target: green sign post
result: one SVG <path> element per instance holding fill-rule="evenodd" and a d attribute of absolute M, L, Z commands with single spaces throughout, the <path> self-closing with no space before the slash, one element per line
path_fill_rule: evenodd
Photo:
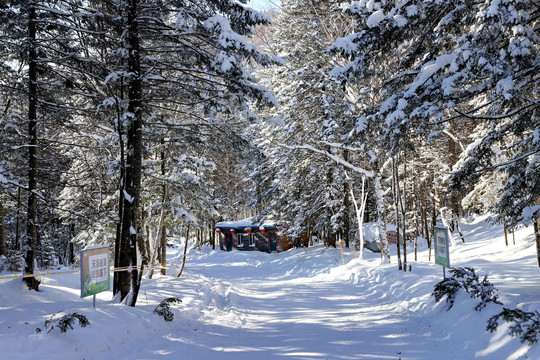
<path fill-rule="evenodd" d="M 93 305 L 95 308 L 95 294 L 101 292 L 110 290 L 110 271 L 109 248 L 107 245 L 106 247 L 92 248 L 86 249 L 81 252 L 81 296 L 82 298 L 93 295 Z"/>
<path fill-rule="evenodd" d="M 445 278 L 445 268 L 450 267 L 449 248 L 449 243 L 448 232 L 447 228 L 443 227 L 434 227 L 434 233 L 435 255 L 435 263 L 443 266 L 443 275 Z"/>

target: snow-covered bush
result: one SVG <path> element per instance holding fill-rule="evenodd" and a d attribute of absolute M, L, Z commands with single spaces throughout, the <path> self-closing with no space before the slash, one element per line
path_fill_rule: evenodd
<path fill-rule="evenodd" d="M 73 325 L 77 320 L 81 328 L 90 325 L 90 323 L 86 316 L 76 313 L 72 313 L 59 317 L 56 316 L 59 314 L 53 314 L 50 319 L 45 321 L 44 325 L 44 329 L 49 334 L 54 328 L 58 328 L 62 333 L 67 331 L 69 329 L 73 329 Z M 41 333 L 42 329 L 37 327 L 36 332 Z"/>
<path fill-rule="evenodd" d="M 435 285 L 434 291 L 431 295 L 435 297 L 436 302 L 438 302 L 446 295 L 447 310 L 451 309 L 454 304 L 455 298 L 461 287 L 469 294 L 471 298 L 476 298 L 480 300 L 480 303 L 476 305 L 475 310 L 480 311 L 486 307 L 487 303 L 492 302 L 501 305 L 503 304 L 499 300 L 496 288 L 488 280 L 486 274 L 481 282 L 478 277 L 473 268 L 466 267 L 462 268 L 450 268 L 451 277 L 445 279 Z"/>
<path fill-rule="evenodd" d="M 452 278 L 446 278 L 435 285 L 434 291 L 431 295 L 435 297 L 436 302 L 438 302 L 445 296 L 447 296 L 446 301 L 446 311 L 452 308 L 454 304 L 455 298 L 461 287 L 461 285 L 456 279 Z"/>
<path fill-rule="evenodd" d="M 494 333 L 498 327 L 500 318 L 509 323 L 513 321 L 514 325 L 509 326 L 509 334 L 515 337 L 519 336 L 522 343 L 526 343 L 532 345 L 538 342 L 538 337 L 540 334 L 540 314 L 538 311 L 532 312 L 527 312 L 517 309 L 512 310 L 504 307 L 502 312 L 492 317 L 488 320 L 487 330 Z"/>
<path fill-rule="evenodd" d="M 170 310 L 170 306 L 176 304 L 180 303 L 183 301 L 181 299 L 173 297 L 165 299 L 155 308 L 154 313 L 158 314 L 159 316 L 163 316 L 164 320 L 169 322 L 173 320 L 174 319 L 174 315 L 172 311 Z"/>

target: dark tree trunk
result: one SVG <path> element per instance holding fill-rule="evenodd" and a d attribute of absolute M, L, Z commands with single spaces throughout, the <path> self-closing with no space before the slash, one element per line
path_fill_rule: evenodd
<path fill-rule="evenodd" d="M 28 18 L 29 50 L 28 59 L 29 65 L 28 120 L 29 127 L 28 160 L 28 199 L 27 222 L 27 228 L 25 252 L 25 274 L 34 274 L 34 264 L 36 248 L 36 230 L 37 208 L 37 148 L 38 144 L 37 139 L 37 69 L 36 60 L 37 58 L 35 46 L 36 32 L 36 12 L 34 3 L 28 6 Z M 29 277 L 24 279 L 29 289 L 38 291 L 39 281 L 33 277 Z"/>
<path fill-rule="evenodd" d="M 122 232 L 122 223 L 124 207 L 124 196 L 125 172 L 125 161 L 124 146 L 122 125 L 121 114 L 119 113 L 118 116 L 118 129 L 120 153 L 120 174 L 118 212 L 117 227 L 116 231 L 114 261 L 114 267 L 117 268 L 120 266 L 121 242 Z M 113 287 L 113 295 L 117 294 L 119 290 L 120 272 L 114 272 Z M 120 113 L 121 109 L 118 109 Z"/>
<path fill-rule="evenodd" d="M 166 238 L 167 238 L 165 221 L 161 221 L 161 227 L 160 231 L 161 235 L 160 243 L 161 249 L 160 263 L 162 267 L 161 268 L 161 274 L 166 276 Z M 163 192 L 162 201 L 162 206 L 165 217 L 166 215 L 166 208 L 168 200 L 168 184 L 164 181 L 162 188 Z M 160 154 L 161 160 L 161 174 L 164 178 L 166 174 L 166 158 L 165 153 L 163 149 L 164 143 L 165 143 L 163 137 L 161 140 L 162 150 Z"/>
<path fill-rule="evenodd" d="M 537 259 L 539 267 L 540 267 L 540 226 L 539 221 L 540 223 L 540 218 L 536 217 L 534 218 L 533 219 L 533 225 L 535 237 L 537 252 Z M 540 197 L 536 200 L 536 205 L 540 205 Z M 515 228 L 514 228 L 512 232 L 514 235 Z M 515 243 L 515 238 L 514 240 L 514 245 Z"/>
<path fill-rule="evenodd" d="M 536 218 L 533 221 L 536 244 L 537 250 L 537 257 L 539 268 L 540 266 L 540 234 L 539 223 L 540 219 Z"/>
<path fill-rule="evenodd" d="M 15 240 L 15 244 L 14 249 L 18 248 L 21 249 L 20 232 L 20 210 L 22 205 L 21 200 L 21 190 L 22 189 L 18 188 L 17 193 L 17 204 L 16 219 Z"/>
<path fill-rule="evenodd" d="M 160 226 L 162 226 L 161 233 L 161 237 L 160 241 L 161 245 L 161 251 L 160 262 L 162 267 L 161 268 L 161 273 L 162 275 L 166 275 L 166 267 L 165 269 L 166 263 L 166 240 L 167 236 L 166 231 L 166 227 L 164 223 Z"/>
<path fill-rule="evenodd" d="M 210 233 L 212 244 L 212 250 L 215 250 L 216 236 L 215 221 L 211 221 L 210 226 Z"/>
<path fill-rule="evenodd" d="M 186 235 L 184 252 L 183 256 L 182 265 L 177 277 L 180 277 L 182 274 L 185 266 L 187 250 L 188 246 L 189 237 L 190 227 L 190 223 L 188 223 Z"/>
<path fill-rule="evenodd" d="M 142 154 L 142 85 L 140 67 L 140 57 L 137 18 L 137 0 L 130 0 L 129 4 L 127 21 L 128 31 L 128 47 L 130 51 L 128 59 L 128 72 L 134 76 L 130 79 L 128 94 L 129 103 L 128 112 L 132 115 L 127 134 L 127 149 L 125 185 L 125 195 L 120 248 L 120 267 L 128 266 L 137 264 L 137 225 L 140 197 Z M 126 271 L 120 272 L 119 283 L 119 289 L 122 301 L 130 293 L 131 278 L 134 284 L 133 295 L 129 305 L 134 306 L 136 302 L 141 279 L 138 275 L 138 271 L 135 267 L 130 274 Z"/>
<path fill-rule="evenodd" d="M 0 198 L 0 256 L 2 255 L 7 256 L 7 249 L 5 236 L 5 232 L 4 215 L 5 217 L 2 201 Z"/>
<path fill-rule="evenodd" d="M 402 192 L 399 188 L 399 180 L 398 183 L 398 193 L 402 193 L 402 197 L 399 197 L 402 216 L 403 234 L 403 270 L 407 272 L 407 234 L 406 205 L 406 182 L 407 178 L 406 161 L 406 156 L 404 153 L 403 160 L 404 167 L 403 180 L 403 187 Z"/>

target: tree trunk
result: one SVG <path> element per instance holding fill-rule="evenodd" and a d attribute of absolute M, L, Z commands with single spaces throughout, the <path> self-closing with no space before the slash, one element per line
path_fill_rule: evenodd
<path fill-rule="evenodd" d="M 383 262 L 388 263 L 391 261 L 386 230 L 386 225 L 384 219 L 384 212 L 383 195 L 382 188 L 380 180 L 380 176 L 377 172 L 374 179 L 375 183 L 375 190 L 377 198 L 377 220 L 379 232 L 379 244 L 381 251 L 381 257 Z"/>
<path fill-rule="evenodd" d="M 394 203 L 395 210 L 396 230 L 397 249 L 398 265 L 398 270 L 402 270 L 401 252 L 400 245 L 401 241 L 400 236 L 400 232 L 399 209 L 399 200 L 400 196 L 398 183 L 399 185 L 398 171 L 395 159 L 394 157 L 392 160 L 393 191 Z"/>
<path fill-rule="evenodd" d="M 350 202 L 350 193 L 351 185 L 349 180 L 345 178 L 344 187 L 344 208 L 345 208 L 343 220 L 344 223 L 343 228 L 343 240 L 345 241 L 345 245 L 348 249 L 350 246 L 350 212 L 351 214 L 350 207 L 351 207 Z M 344 149 L 343 155 L 343 159 L 348 162 L 349 160 L 349 151 Z"/>
<path fill-rule="evenodd" d="M 431 240 L 428 244 L 429 246 L 429 259 L 431 259 L 431 254 L 434 249 L 433 248 L 433 242 L 436 241 L 433 231 L 435 230 L 433 230 L 437 224 L 437 215 L 436 204 L 434 201 L 433 206 L 431 220 L 431 229 L 432 233 Z"/>
<path fill-rule="evenodd" d="M 539 267 L 540 267 L 540 233 L 539 224 L 540 218 L 536 218 L 535 220 L 534 218 L 534 230 L 536 243 L 537 251 L 537 259 Z"/>
<path fill-rule="evenodd" d="M 163 192 L 162 201 L 162 210 L 163 218 L 161 222 L 161 227 L 160 231 L 161 235 L 160 241 L 161 247 L 161 257 L 160 255 L 161 273 L 162 275 L 166 275 L 166 241 L 167 237 L 165 220 L 166 214 L 167 216 L 166 206 L 168 206 L 169 199 L 168 192 L 168 184 L 164 181 L 162 188 Z M 164 178 L 166 174 L 166 158 L 165 153 L 163 150 L 164 144 L 164 140 L 162 137 L 161 142 L 162 150 L 160 154 L 161 160 L 161 174 Z"/>
<path fill-rule="evenodd" d="M 14 249 L 18 248 L 18 249 L 22 250 L 22 246 L 20 234 L 20 216 L 22 203 L 21 200 L 21 190 L 22 189 L 18 188 L 17 193 L 17 205 L 16 218 L 15 239 L 15 244 Z"/>
<path fill-rule="evenodd" d="M 210 233 L 212 244 L 212 250 L 215 250 L 216 240 L 216 234 L 215 221 L 212 220 L 210 224 Z"/>
<path fill-rule="evenodd" d="M 406 212 L 406 182 L 407 178 L 406 163 L 406 157 L 404 153 L 403 160 L 404 167 L 403 180 L 403 191 L 400 191 L 399 186 L 399 180 L 397 183 L 398 189 L 398 193 L 402 193 L 402 197 L 399 198 L 400 202 L 402 216 L 403 234 L 403 270 L 407 272 L 407 235 Z"/>
<path fill-rule="evenodd" d="M 0 199 L 0 255 L 7 256 L 7 248 L 6 244 L 5 231 L 4 217 L 5 215 L 1 197 Z"/>
<path fill-rule="evenodd" d="M 121 109 L 118 107 L 118 121 L 117 119 L 120 153 L 120 178 L 119 189 L 118 210 L 118 214 L 116 234 L 115 242 L 114 265 L 115 269 L 120 267 L 121 244 L 122 232 L 122 225 L 124 206 L 124 202 L 125 166 L 125 161 L 124 146 L 121 113 Z M 119 290 L 119 286 L 120 272 L 114 272 L 113 285 L 113 296 L 116 295 Z"/>
<path fill-rule="evenodd" d="M 537 259 L 539 267 L 540 267 L 540 223 L 540 218 L 534 218 L 533 221 L 533 225 L 536 243 L 537 251 Z M 536 200 L 536 205 L 540 205 L 540 197 Z M 514 246 L 515 244 L 515 239 L 514 241 Z M 514 228 L 513 233 L 515 230 Z"/>
<path fill-rule="evenodd" d="M 365 207 L 367 196 L 365 189 L 365 185 L 366 179 L 363 175 L 362 180 L 361 205 L 359 206 L 355 196 L 354 191 L 352 185 L 349 186 L 349 189 L 351 197 L 355 210 L 356 217 L 358 226 L 359 240 L 359 257 L 362 261 L 363 257 L 364 244 L 363 223 Z M 349 177 L 346 175 L 347 179 Z"/>
<path fill-rule="evenodd" d="M 120 249 L 120 267 L 133 266 L 137 266 L 137 224 L 141 191 L 142 159 L 142 88 L 138 31 L 137 20 L 137 0 L 129 0 L 127 23 L 128 29 L 128 46 L 130 50 L 128 60 L 128 73 L 133 74 L 128 89 L 128 97 L 129 101 L 128 113 L 132 115 L 127 134 L 127 150 L 124 201 L 124 208 Z M 119 278 L 119 290 L 121 294 L 121 301 L 125 299 L 130 291 L 131 278 L 136 286 L 140 285 L 137 267 L 130 273 L 123 271 Z M 134 293 L 129 304 L 135 306 L 138 294 Z"/>
<path fill-rule="evenodd" d="M 177 276 L 178 277 L 180 277 L 182 275 L 184 268 L 186 260 L 186 256 L 187 252 L 189 238 L 190 224 L 189 222 L 188 224 L 187 230 L 186 234 L 185 245 L 184 251 L 182 264 L 181 269 Z"/>
<path fill-rule="evenodd" d="M 159 229 L 163 228 L 160 225 L 163 218 L 163 208 L 160 217 L 160 224 L 158 224 L 158 233 L 155 238 L 156 239 L 152 241 L 153 238 L 151 229 L 150 228 L 147 232 L 147 237 L 149 238 L 149 242 L 151 242 L 150 248 L 150 252 L 151 256 L 150 255 L 149 269 L 148 278 L 151 279 L 153 278 L 154 270 L 159 250 L 159 240 L 160 238 Z"/>
<path fill-rule="evenodd" d="M 29 54 L 28 53 L 29 69 L 29 85 L 28 122 L 29 126 L 28 167 L 28 198 L 27 221 L 27 229 L 25 251 L 25 274 L 33 274 L 36 249 L 36 231 L 37 209 L 37 148 L 38 144 L 37 139 L 37 63 L 36 65 L 37 56 L 35 47 L 36 33 L 36 12 L 35 5 L 31 4 L 28 8 Z M 30 290 L 39 291 L 38 287 L 40 283 L 35 277 L 23 278 Z"/>

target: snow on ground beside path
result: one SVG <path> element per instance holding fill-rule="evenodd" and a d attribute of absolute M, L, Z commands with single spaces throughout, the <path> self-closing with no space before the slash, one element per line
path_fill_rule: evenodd
<path fill-rule="evenodd" d="M 0 280 L 0 359 L 199 359 L 390 359 L 394 360 L 431 359 L 540 359 L 539 344 L 530 348 L 508 335 L 504 325 L 494 335 L 485 330 L 488 318 L 502 311 L 502 305 L 490 304 L 481 312 L 473 311 L 477 302 L 461 292 L 450 312 L 445 310 L 444 298 L 438 305 L 430 295 L 435 284 L 442 279 L 442 267 L 429 262 L 425 244 L 420 244 L 416 263 L 413 247 L 409 246 L 407 255 L 413 270 L 406 273 L 397 270 L 394 245 L 391 265 L 380 265 L 380 255 L 365 251 L 365 260 L 354 259 L 350 250 L 344 250 L 342 266 L 340 250 L 317 246 L 307 249 L 295 249 L 284 253 L 230 252 L 191 249 L 184 273 L 180 279 L 176 278 L 177 269 L 168 270 L 168 275 L 155 274 L 153 279 L 144 279 L 137 306 L 133 308 L 112 302 L 110 292 L 98 294 L 97 309 L 92 308 L 92 298 L 80 299 L 79 275 L 66 274 L 42 278 L 41 293 L 27 291 L 20 280 Z M 486 274 L 498 290 L 505 307 L 540 312 L 540 281 L 532 228 L 516 230 L 516 245 L 505 246 L 502 228 L 492 227 L 478 219 L 462 226 L 466 242 L 450 248 L 451 266 L 473 266 L 481 277 Z M 62 333 L 35 333 L 53 313 L 77 312 L 88 317 L 92 325 Z M 170 324 L 152 312 L 162 299 L 175 296 L 184 302 L 172 308 L 175 318 Z M 169 249 L 169 259 L 179 261 L 183 248 Z"/>

